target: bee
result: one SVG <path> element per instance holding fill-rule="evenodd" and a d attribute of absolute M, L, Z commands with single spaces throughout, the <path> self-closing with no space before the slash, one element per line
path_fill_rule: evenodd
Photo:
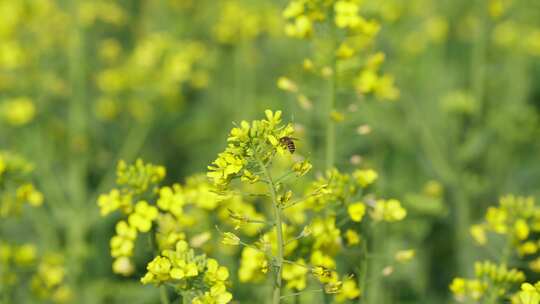
<path fill-rule="evenodd" d="M 294 141 L 295 140 L 297 140 L 297 138 L 290 137 L 286 136 L 279 138 L 279 140 L 280 144 L 284 147 L 292 154 L 295 152 L 296 148 Z"/>

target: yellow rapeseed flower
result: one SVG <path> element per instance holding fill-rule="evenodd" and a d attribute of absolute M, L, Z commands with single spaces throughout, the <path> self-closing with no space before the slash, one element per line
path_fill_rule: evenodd
<path fill-rule="evenodd" d="M 303 259 L 299 259 L 293 263 L 287 263 L 283 265 L 282 277 L 286 282 L 286 288 L 295 290 L 300 291 L 306 289 L 306 276 L 308 272 L 308 269 Z"/>
<path fill-rule="evenodd" d="M 360 236 L 356 231 L 349 229 L 345 232 L 345 237 L 347 241 L 347 245 L 349 246 L 353 246 L 359 244 L 361 240 L 360 237 Z"/>
<path fill-rule="evenodd" d="M 129 224 L 136 229 L 141 232 L 148 232 L 152 226 L 152 222 L 157 218 L 158 214 L 158 209 L 154 206 L 149 205 L 146 201 L 140 201 L 135 205 L 134 212 L 128 216 L 128 220 Z"/>
<path fill-rule="evenodd" d="M 470 229 L 470 233 L 473 238 L 476 242 L 477 244 L 481 245 L 485 245 L 487 242 L 487 238 L 484 227 L 481 225 L 472 225 Z"/>
<path fill-rule="evenodd" d="M 377 221 L 381 221 L 394 222 L 403 220 L 407 216 L 407 211 L 403 208 L 398 200 L 394 199 L 390 199 L 388 200 L 377 200 L 375 205 L 374 210 L 371 214 L 372 218 Z"/>
<path fill-rule="evenodd" d="M 348 206 L 348 213 L 351 219 L 355 222 L 360 222 L 365 214 L 366 208 L 365 204 L 362 202 L 355 202 L 357 203 L 353 203 Z"/>

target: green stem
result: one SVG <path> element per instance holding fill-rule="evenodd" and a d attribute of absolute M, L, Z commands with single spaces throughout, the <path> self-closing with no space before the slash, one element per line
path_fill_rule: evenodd
<path fill-rule="evenodd" d="M 330 89 L 329 96 L 327 100 L 327 105 L 326 118 L 327 122 L 326 135 L 326 169 L 328 170 L 333 168 L 335 163 L 335 150 L 336 146 L 335 129 L 336 129 L 335 122 L 331 114 L 334 110 L 336 102 L 337 74 L 337 60 L 335 56 L 335 45 L 331 48 L 332 54 L 332 76 L 330 82 Z"/>
<path fill-rule="evenodd" d="M 276 226 L 277 231 L 278 249 L 277 256 L 275 260 L 276 275 L 274 284 L 273 293 L 273 304 L 280 304 L 280 297 L 282 281 L 282 269 L 284 254 L 284 242 L 282 226 L 282 218 L 281 209 L 278 203 L 277 198 L 275 185 L 273 181 L 270 173 L 268 169 L 260 159 L 256 159 L 265 177 L 269 192 L 271 196 L 274 214 L 274 218 Z"/>
<path fill-rule="evenodd" d="M 506 265 L 508 262 L 511 256 L 512 246 L 512 241 L 509 237 L 507 240 L 500 259 L 499 262 L 500 265 Z M 492 289 L 491 293 L 489 297 L 486 302 L 486 303 L 493 304 L 498 304 L 499 294 L 497 290 L 498 289 Z"/>
<path fill-rule="evenodd" d="M 80 290 L 83 273 L 82 267 L 87 254 L 85 236 L 88 227 L 86 217 L 80 217 L 79 214 L 88 214 L 86 178 L 87 174 L 87 157 L 84 153 L 88 150 L 87 123 L 87 107 L 86 90 L 87 59 L 85 52 L 85 29 L 77 18 L 70 33 L 68 54 L 69 62 L 69 78 L 71 93 L 71 98 L 68 110 L 68 127 L 69 137 L 67 142 L 69 154 L 67 170 L 68 176 L 65 187 L 69 189 L 69 197 L 72 216 L 67 223 L 67 244 L 69 276 L 76 290 Z M 79 1 L 74 1 L 70 9 L 73 13 L 79 11 Z"/>
<path fill-rule="evenodd" d="M 324 291 L 323 290 L 322 296 L 323 294 L 323 300 L 325 304 L 331 303 L 331 296 Z"/>
<path fill-rule="evenodd" d="M 364 294 L 365 292 L 366 280 L 368 272 L 368 268 L 367 247 L 367 239 L 363 239 L 361 245 L 361 262 L 359 278 L 358 277 L 359 283 L 358 281 L 359 288 L 361 292 L 361 297 L 359 297 L 359 303 L 363 302 L 362 301 L 362 298 L 366 296 Z"/>
<path fill-rule="evenodd" d="M 167 290 L 165 285 L 161 285 L 163 286 L 160 286 L 160 300 L 162 304 L 170 304 L 169 298 L 168 297 Z"/>
<path fill-rule="evenodd" d="M 372 255 L 381 258 L 371 258 L 367 261 L 366 276 L 364 283 L 366 286 L 364 297 L 365 303 L 375 304 L 387 302 L 388 298 L 386 293 L 382 292 L 383 288 L 383 284 L 381 272 L 386 265 L 385 258 L 386 246 L 385 237 L 387 234 L 387 225 L 378 225 L 376 226 L 370 226 L 370 230 L 366 232 L 365 242 L 370 242 L 364 245 L 369 246 Z"/>
<path fill-rule="evenodd" d="M 155 226 L 153 226 L 150 232 L 150 242 L 154 255 L 159 255 L 159 250 L 156 237 L 156 230 Z M 167 292 L 167 288 L 164 284 L 159 287 L 160 297 L 160 303 L 163 304 L 170 304 L 170 300 L 169 300 Z"/>
<path fill-rule="evenodd" d="M 455 210 L 456 214 L 455 218 L 456 222 L 455 247 L 459 248 L 458 257 L 458 268 L 461 273 L 466 276 L 472 275 L 471 266 L 474 260 L 474 249 L 469 238 L 469 229 L 471 225 L 471 216 L 470 201 L 467 196 L 467 194 L 455 186 L 451 190 L 453 195 L 453 199 L 455 203 Z"/>
<path fill-rule="evenodd" d="M 480 17 L 479 24 L 471 51 L 471 62 L 470 66 L 471 80 L 471 88 L 476 102 L 478 103 L 481 114 L 485 109 L 484 101 L 485 93 L 485 84 L 486 62 L 487 41 L 486 40 L 487 35 L 486 31 L 488 18 L 486 14 L 487 9 L 484 3 L 480 2 L 479 1 L 477 9 Z M 479 119 L 482 116 L 478 115 Z"/>

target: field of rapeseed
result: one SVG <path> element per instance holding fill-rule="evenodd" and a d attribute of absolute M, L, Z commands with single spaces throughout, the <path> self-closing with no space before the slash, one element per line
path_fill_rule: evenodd
<path fill-rule="evenodd" d="M 32 303 L 77 304 L 119 303 L 198 304 L 304 304 L 483 303 L 540 304 L 540 1 L 497 0 L 11 0 L 0 0 L 0 304 Z"/>

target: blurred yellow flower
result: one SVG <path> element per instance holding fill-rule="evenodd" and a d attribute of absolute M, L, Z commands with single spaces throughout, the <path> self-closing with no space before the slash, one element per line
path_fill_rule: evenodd
<path fill-rule="evenodd" d="M 403 208 L 398 200 L 394 199 L 387 200 L 377 200 L 375 205 L 374 210 L 371 214 L 372 218 L 377 221 L 384 221 L 391 222 L 400 221 L 404 219 L 407 215 L 407 211 Z"/>
<path fill-rule="evenodd" d="M 366 208 L 365 204 L 362 202 L 355 202 L 357 203 L 350 204 L 348 207 L 348 213 L 351 219 L 355 222 L 360 222 L 365 214 Z"/>
<path fill-rule="evenodd" d="M 356 180 L 359 185 L 364 188 L 372 184 L 376 181 L 378 177 L 378 173 L 375 170 L 369 169 L 365 170 L 357 170 L 353 172 L 353 176 Z"/>
<path fill-rule="evenodd" d="M 472 225 L 470 229 L 470 233 L 473 238 L 476 242 L 477 244 L 481 245 L 485 245 L 487 242 L 487 238 L 484 227 L 481 225 Z"/>
<path fill-rule="evenodd" d="M 353 246 L 359 244 L 361 240 L 360 237 L 360 236 L 356 231 L 349 229 L 345 232 L 345 237 L 347 241 L 347 245 L 349 246 Z"/>
<path fill-rule="evenodd" d="M 286 288 L 295 290 L 300 291 L 306 289 L 306 276 L 308 272 L 308 268 L 305 264 L 305 262 L 302 258 L 292 263 L 288 263 L 284 264 L 282 272 L 282 277 L 286 282 Z"/>
<path fill-rule="evenodd" d="M 352 300 L 357 298 L 361 296 L 361 291 L 358 287 L 356 281 L 352 278 L 348 278 L 343 281 L 340 292 L 336 295 L 336 301 L 339 303 L 343 302 L 347 300 Z"/>
<path fill-rule="evenodd" d="M 9 124 L 13 126 L 22 126 L 27 124 L 33 120 L 36 114 L 36 110 L 35 106 L 33 102 L 30 98 L 26 97 L 20 97 L 18 98 L 11 99 L 4 101 L 1 105 L 1 113 L 5 121 Z"/>
<path fill-rule="evenodd" d="M 405 263 L 411 260 L 415 257 L 415 250 L 411 249 L 407 249 L 409 250 L 401 250 L 397 252 L 396 253 L 394 257 L 396 261 L 400 262 L 401 263 Z"/>

